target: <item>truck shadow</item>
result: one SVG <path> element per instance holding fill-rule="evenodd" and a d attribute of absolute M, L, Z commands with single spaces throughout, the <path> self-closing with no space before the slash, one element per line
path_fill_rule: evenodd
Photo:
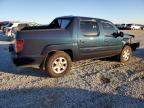
<path fill-rule="evenodd" d="M 143 108 L 144 106 L 144 100 L 122 95 L 115 95 L 111 93 L 102 93 L 97 91 L 83 90 L 85 89 L 75 88 L 69 88 L 63 87 L 65 88 L 60 88 L 54 87 L 56 88 L 41 87 L 43 88 L 26 88 L 14 89 L 4 90 L 0 90 L 0 107 L 3 108 L 47 108 Z"/>
<path fill-rule="evenodd" d="M 27 67 L 21 67 L 16 70 L 22 75 L 34 76 L 39 77 L 44 77 L 51 78 L 47 75 L 49 74 L 45 71 L 37 68 Z"/>
<path fill-rule="evenodd" d="M 46 71 L 41 70 L 37 68 L 27 67 L 22 67 L 8 66 L 10 67 L 4 66 L 0 66 L 0 74 L 1 72 L 14 74 L 19 75 L 33 76 L 40 77 L 48 77 L 49 79 L 49 77 Z"/>
<path fill-rule="evenodd" d="M 2 72 L 15 74 L 24 75 L 31 76 L 44 77 L 48 77 L 48 74 L 46 72 L 36 68 L 26 67 L 19 67 L 15 66 L 11 58 L 10 54 L 7 49 L 6 47 L 8 46 L 1 46 L 0 44 L 0 52 L 1 50 L 0 59 L 0 73 Z"/>
<path fill-rule="evenodd" d="M 138 48 L 140 49 L 136 49 L 136 50 L 133 54 L 135 57 L 144 58 L 144 48 Z"/>
<path fill-rule="evenodd" d="M 42 77 L 48 77 L 48 76 L 47 72 L 44 71 L 37 68 L 27 67 L 16 67 L 13 63 L 10 56 L 9 52 L 6 50 L 4 50 L 0 48 L 1 52 L 0 59 L 0 72 L 10 73 L 14 74 L 23 75 L 31 76 Z M 135 53 L 134 52 L 134 56 L 144 58 L 144 49 L 137 49 Z M 99 59 L 102 61 L 116 61 L 116 58 L 112 57 L 113 58 L 109 58 Z M 92 61 L 98 60 L 96 59 L 92 59 Z"/>
<path fill-rule="evenodd" d="M 133 52 L 133 56 L 136 57 L 140 58 L 144 58 L 144 48 L 138 48 L 140 49 L 135 49 L 137 50 Z M 115 56 L 113 57 L 109 57 L 100 59 L 100 60 L 105 61 L 119 62 L 117 57 Z"/>

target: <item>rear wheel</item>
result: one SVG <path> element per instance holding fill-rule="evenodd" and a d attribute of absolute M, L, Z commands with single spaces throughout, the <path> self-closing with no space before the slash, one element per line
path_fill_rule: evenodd
<path fill-rule="evenodd" d="M 126 45 L 122 50 L 119 56 L 120 63 L 121 62 L 126 62 L 130 60 L 132 55 L 132 50 L 130 46 Z"/>
<path fill-rule="evenodd" d="M 49 57 L 47 57 L 45 68 L 48 73 L 50 77 L 60 77 L 64 75 L 68 72 L 70 71 L 71 65 L 71 60 L 70 56 L 66 53 L 62 51 L 57 51 L 59 52 L 56 52 Z"/>

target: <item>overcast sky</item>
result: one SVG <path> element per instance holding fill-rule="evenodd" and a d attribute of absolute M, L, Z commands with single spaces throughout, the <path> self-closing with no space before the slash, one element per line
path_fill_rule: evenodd
<path fill-rule="evenodd" d="M 0 21 L 8 20 L 17 21 L 28 21 L 35 22 L 43 24 L 47 24 L 52 21 L 55 17 L 69 15 L 80 16 L 84 16 L 100 18 L 109 20 L 115 23 L 139 23 L 144 24 L 144 0 L 0 0 Z"/>

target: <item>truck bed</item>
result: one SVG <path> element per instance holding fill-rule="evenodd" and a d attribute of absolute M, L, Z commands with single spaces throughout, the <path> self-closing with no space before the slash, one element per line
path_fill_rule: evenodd
<path fill-rule="evenodd" d="M 50 29 L 49 25 L 44 25 L 42 26 L 29 26 L 22 29 L 22 31 L 25 30 L 37 30 L 46 29 Z"/>

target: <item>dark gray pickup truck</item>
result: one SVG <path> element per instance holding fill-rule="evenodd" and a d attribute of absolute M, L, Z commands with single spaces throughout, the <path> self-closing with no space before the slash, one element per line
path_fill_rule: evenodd
<path fill-rule="evenodd" d="M 20 31 L 16 33 L 16 42 L 10 50 L 13 56 L 14 61 L 15 60 L 31 60 L 31 62 L 39 64 L 39 65 L 41 69 L 45 69 L 51 77 L 58 77 L 62 76 L 68 72 L 70 70 L 71 66 L 71 61 L 75 61 L 83 59 L 96 58 L 101 58 L 108 57 L 117 56 L 121 62 L 127 62 L 131 57 L 132 51 L 134 51 L 138 46 L 139 48 L 139 43 L 134 43 L 133 40 L 134 36 L 132 35 L 125 34 L 121 32 L 116 28 L 112 22 L 106 20 L 94 18 L 81 17 L 71 16 L 66 16 L 64 17 L 59 17 L 53 20 L 51 24 L 47 26 L 27 27 L 24 28 Z"/>

